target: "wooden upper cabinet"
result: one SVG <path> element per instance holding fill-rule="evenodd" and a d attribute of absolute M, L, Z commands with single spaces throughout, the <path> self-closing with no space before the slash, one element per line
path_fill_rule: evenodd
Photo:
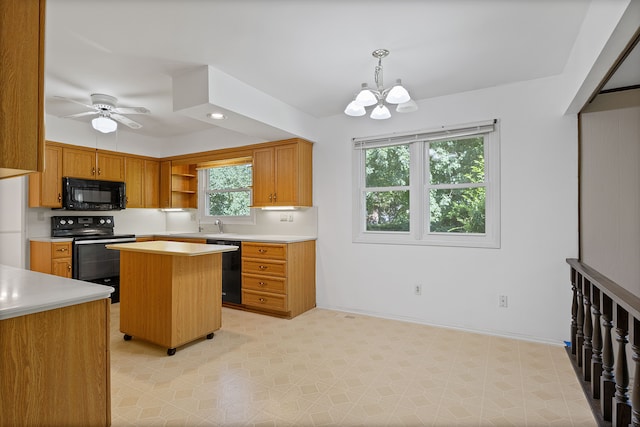
<path fill-rule="evenodd" d="M 160 208 L 160 162 L 153 160 L 144 160 L 144 195 L 143 199 L 145 208 Z"/>
<path fill-rule="evenodd" d="M 125 176 L 127 203 L 127 208 L 159 208 L 160 164 L 158 161 L 134 157 L 125 156 Z"/>
<path fill-rule="evenodd" d="M 121 155 L 98 152 L 96 156 L 97 170 L 97 179 L 102 180 L 125 182 L 125 157 Z"/>
<path fill-rule="evenodd" d="M 0 178 L 21 175 L 36 171 L 44 171 L 44 40 L 45 0 L 1 0 L 0 5 L 0 166 Z"/>
<path fill-rule="evenodd" d="M 127 208 L 140 208 L 144 207 L 144 160 L 140 158 L 130 157 L 125 157 L 125 176 Z"/>
<path fill-rule="evenodd" d="M 91 179 L 97 179 L 96 160 L 96 151 L 92 149 L 71 148 L 63 147 L 63 176 L 68 177 Z"/>
<path fill-rule="evenodd" d="M 62 208 L 62 148 L 58 146 L 53 146 L 47 145 L 45 149 L 45 167 L 43 173 L 34 173 L 29 176 L 29 207 L 41 207 Z"/>
<path fill-rule="evenodd" d="M 63 147 L 63 176 L 78 178 L 114 181 L 125 181 L 125 173 L 124 156 L 110 153 L 98 152 L 94 149 L 71 148 Z"/>
<path fill-rule="evenodd" d="M 312 206 L 312 144 L 306 141 L 299 140 L 295 142 L 289 142 L 269 147 L 255 149 L 253 153 L 253 207 L 278 206 Z"/>

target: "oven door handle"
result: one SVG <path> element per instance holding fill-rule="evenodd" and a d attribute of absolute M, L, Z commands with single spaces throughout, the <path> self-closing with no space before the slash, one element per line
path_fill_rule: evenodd
<path fill-rule="evenodd" d="M 137 240 L 134 238 L 126 238 L 124 239 L 120 238 L 116 238 L 114 239 L 102 239 L 88 240 L 74 241 L 73 244 L 75 245 L 98 244 L 102 243 L 106 244 L 113 243 L 121 243 L 134 242 Z"/>

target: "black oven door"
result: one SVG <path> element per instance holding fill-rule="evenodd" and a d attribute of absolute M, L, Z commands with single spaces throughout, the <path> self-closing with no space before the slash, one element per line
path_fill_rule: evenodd
<path fill-rule="evenodd" d="M 73 272 L 72 277 L 75 279 L 97 283 L 114 287 L 116 290 L 112 296 L 112 302 L 118 302 L 119 288 L 119 266 L 120 255 L 119 251 L 107 249 L 105 245 L 113 243 L 135 242 L 135 238 L 115 238 L 113 239 L 98 239 L 78 240 L 73 242 Z"/>

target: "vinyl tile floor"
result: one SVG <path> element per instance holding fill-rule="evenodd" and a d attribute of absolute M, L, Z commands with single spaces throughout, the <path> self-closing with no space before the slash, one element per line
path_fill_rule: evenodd
<path fill-rule="evenodd" d="M 200 339 L 179 348 L 174 356 L 167 356 L 166 349 L 140 340 L 124 341 L 119 328 L 119 304 L 111 304 L 111 395 L 112 426 L 485 426 L 597 426 L 564 349 L 560 346 L 528 342 L 316 308 L 290 320 L 222 308 L 223 325 L 212 340 Z"/>

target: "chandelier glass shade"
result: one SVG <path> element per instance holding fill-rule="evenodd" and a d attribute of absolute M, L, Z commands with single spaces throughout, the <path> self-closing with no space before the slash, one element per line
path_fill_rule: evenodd
<path fill-rule="evenodd" d="M 378 64 L 375 68 L 375 76 L 376 89 L 369 88 L 367 83 L 362 83 L 361 89 L 354 99 L 347 106 L 344 111 L 345 114 L 356 117 L 365 115 L 367 111 L 365 107 L 376 105 L 371 111 L 370 118 L 378 120 L 387 119 L 391 117 L 390 109 L 384 104 L 397 104 L 396 111 L 402 113 L 416 111 L 418 106 L 411 98 L 407 90 L 402 86 L 401 79 L 397 79 L 394 86 L 385 89 L 383 83 L 383 74 L 382 59 L 388 55 L 389 51 L 385 49 L 377 49 L 371 53 L 376 58 L 378 58 Z"/>
<path fill-rule="evenodd" d="M 110 118 L 105 116 L 100 116 L 92 120 L 92 127 L 96 130 L 102 133 L 109 133 L 113 132 L 117 130 L 117 122 Z"/>

